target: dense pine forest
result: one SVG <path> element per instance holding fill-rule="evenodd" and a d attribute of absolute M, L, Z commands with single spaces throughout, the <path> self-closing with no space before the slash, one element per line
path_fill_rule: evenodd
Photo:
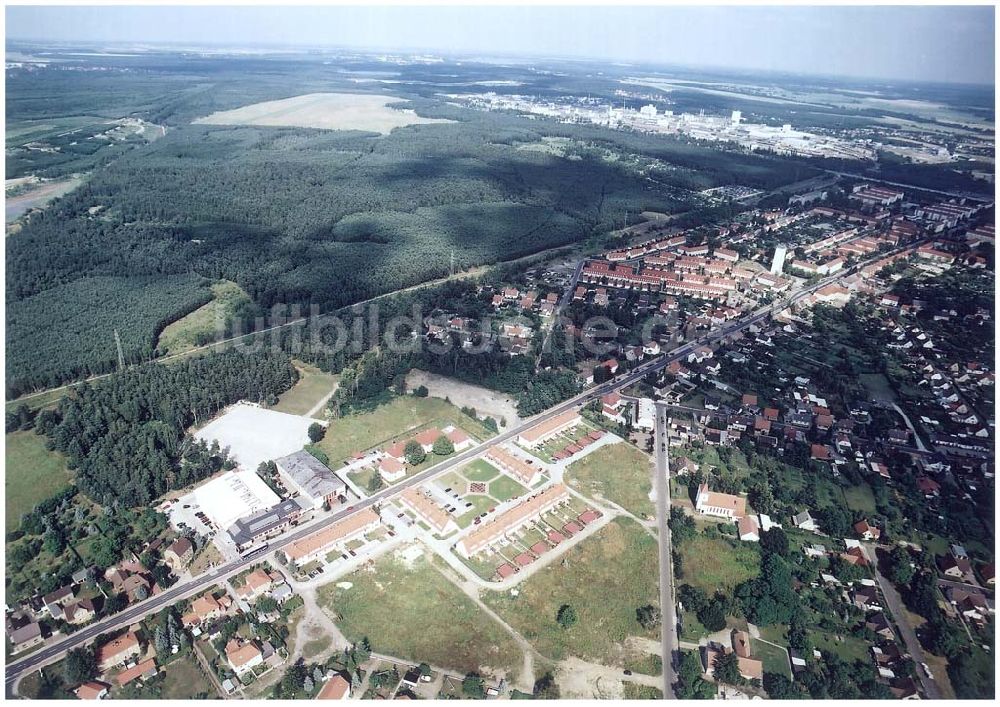
<path fill-rule="evenodd" d="M 48 435 L 54 448 L 64 453 L 75 472 L 76 486 L 102 505 L 144 506 L 171 489 L 187 486 L 218 470 L 218 465 L 186 437 L 187 428 L 206 421 L 225 407 L 240 400 L 275 403 L 278 394 L 292 387 L 298 375 L 285 354 L 265 351 L 250 353 L 231 350 L 170 365 L 148 364 L 90 385 L 85 383 L 75 389 L 74 395 L 63 398 L 57 409 L 40 412 L 35 423 L 39 432 Z"/>

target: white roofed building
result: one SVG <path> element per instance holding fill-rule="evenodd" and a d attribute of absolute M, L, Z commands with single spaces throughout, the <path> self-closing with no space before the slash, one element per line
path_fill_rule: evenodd
<path fill-rule="evenodd" d="M 234 470 L 226 473 L 204 484 L 195 490 L 193 495 L 201 509 L 215 525 L 224 530 L 233 525 L 237 520 L 256 512 L 266 510 L 278 504 L 281 500 L 253 470 Z"/>

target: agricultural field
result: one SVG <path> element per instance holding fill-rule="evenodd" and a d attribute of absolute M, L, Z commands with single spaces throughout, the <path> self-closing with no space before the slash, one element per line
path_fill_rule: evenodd
<path fill-rule="evenodd" d="M 398 439 L 407 438 L 432 425 L 441 428 L 450 424 L 465 430 L 471 437 L 483 440 L 493 435 L 480 424 L 449 403 L 435 398 L 423 398 L 407 395 L 394 397 L 388 402 L 380 405 L 369 411 L 356 411 L 345 417 L 332 419 L 325 436 L 317 446 L 329 456 L 331 465 L 335 468 L 355 453 L 390 444 Z"/>
<path fill-rule="evenodd" d="M 608 665 L 623 665 L 625 658 L 623 645 L 629 636 L 656 638 L 658 631 L 647 631 L 636 621 L 636 608 L 658 603 L 657 542 L 630 519 L 616 519 L 594 535 L 567 552 L 561 561 L 549 564 L 518 585 L 519 593 L 515 598 L 506 593 L 491 593 L 484 596 L 484 601 L 534 645 L 546 657 L 559 660 L 569 655 Z M 560 626 L 555 617 L 563 604 L 573 606 L 579 620 L 567 629 Z"/>
<path fill-rule="evenodd" d="M 522 654 L 508 633 L 481 610 L 432 565 L 433 560 L 421 557 L 408 566 L 399 557 L 390 555 L 376 559 L 373 571 L 365 569 L 344 577 L 339 583 L 322 586 L 317 593 L 320 605 L 335 620 L 350 642 L 368 637 L 376 651 L 415 661 L 423 661 L 461 671 L 502 672 L 510 676 L 520 667 Z"/>
<path fill-rule="evenodd" d="M 324 372 L 315 366 L 298 361 L 292 361 L 299 374 L 299 381 L 288 391 L 279 396 L 278 403 L 272 408 L 278 411 L 300 415 L 304 415 L 314 408 L 322 399 L 333 391 L 339 379 L 337 375 Z M 322 418 L 324 410 L 320 409 L 313 417 Z"/>
<path fill-rule="evenodd" d="M 619 443 L 604 446 L 568 466 L 566 472 L 566 481 L 585 494 L 610 501 L 640 517 L 652 517 L 655 512 L 653 504 L 649 497 L 652 487 L 653 462 L 651 458 L 629 443 Z"/>
<path fill-rule="evenodd" d="M 202 124 L 313 128 L 318 129 L 375 132 L 385 135 L 397 128 L 415 125 L 453 122 L 447 120 L 427 118 L 418 115 L 411 109 L 391 105 L 401 103 L 400 99 L 392 96 L 349 93 L 315 93 L 285 99 L 254 104 L 231 110 L 214 113 L 193 122 Z"/>
<path fill-rule="evenodd" d="M 743 582 L 756 576 L 759 570 L 760 558 L 759 551 L 754 543 L 744 543 L 724 537 L 711 537 L 703 533 L 699 533 L 676 548 L 682 559 L 683 577 L 678 577 L 678 582 L 701 588 L 711 597 L 717 590 L 731 595 L 735 587 Z"/>
<path fill-rule="evenodd" d="M 225 337 L 230 330 L 234 319 L 238 317 L 245 318 L 255 313 L 251 298 L 235 283 L 228 281 L 220 281 L 211 285 L 212 300 L 199 308 L 179 319 L 168 324 L 159 335 L 156 348 L 168 355 L 183 353 L 197 347 Z"/>
<path fill-rule="evenodd" d="M 71 484 L 72 476 L 61 453 L 45 449 L 45 438 L 30 431 L 19 431 L 6 434 L 5 442 L 5 530 L 9 532 L 18 526 L 22 515 L 30 511 L 37 503 L 51 497 Z"/>

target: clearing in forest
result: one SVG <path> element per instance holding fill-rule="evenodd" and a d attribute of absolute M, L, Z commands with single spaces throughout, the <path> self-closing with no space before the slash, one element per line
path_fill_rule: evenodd
<path fill-rule="evenodd" d="M 217 112 L 193 122 L 208 124 L 315 128 L 334 130 L 356 130 L 386 134 L 396 128 L 419 124 L 448 123 L 453 121 L 420 117 L 413 110 L 390 107 L 390 104 L 401 103 L 404 99 L 383 95 L 336 93 L 313 93 L 286 99 L 258 103 L 231 110 Z"/>

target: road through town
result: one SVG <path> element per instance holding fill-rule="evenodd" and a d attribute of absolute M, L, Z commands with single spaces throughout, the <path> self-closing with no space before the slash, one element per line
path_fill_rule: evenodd
<path fill-rule="evenodd" d="M 589 389 L 536 415 L 488 440 L 343 509 L 330 513 L 307 525 L 303 525 L 271 542 L 268 551 L 280 550 L 322 528 L 342 520 L 365 508 L 377 508 L 406 489 L 423 483 L 471 460 L 484 453 L 490 446 L 514 439 L 521 433 L 542 421 L 553 417 L 612 391 L 632 385 L 651 373 L 661 370 L 672 362 L 684 359 L 696 348 L 714 343 L 764 320 L 774 311 L 779 311 L 856 270 L 857 266 L 849 271 L 823 279 L 771 305 L 765 306 L 643 364 L 607 382 Z M 236 574 L 253 561 L 259 561 L 260 554 L 236 559 L 135 604 L 121 612 L 91 624 L 20 659 L 8 662 L 5 668 L 5 683 L 8 689 L 25 673 L 55 661 L 68 650 L 88 644 L 97 636 L 125 627 L 178 601 L 191 597 Z M 668 658 L 664 655 L 664 673 L 668 671 Z"/>

